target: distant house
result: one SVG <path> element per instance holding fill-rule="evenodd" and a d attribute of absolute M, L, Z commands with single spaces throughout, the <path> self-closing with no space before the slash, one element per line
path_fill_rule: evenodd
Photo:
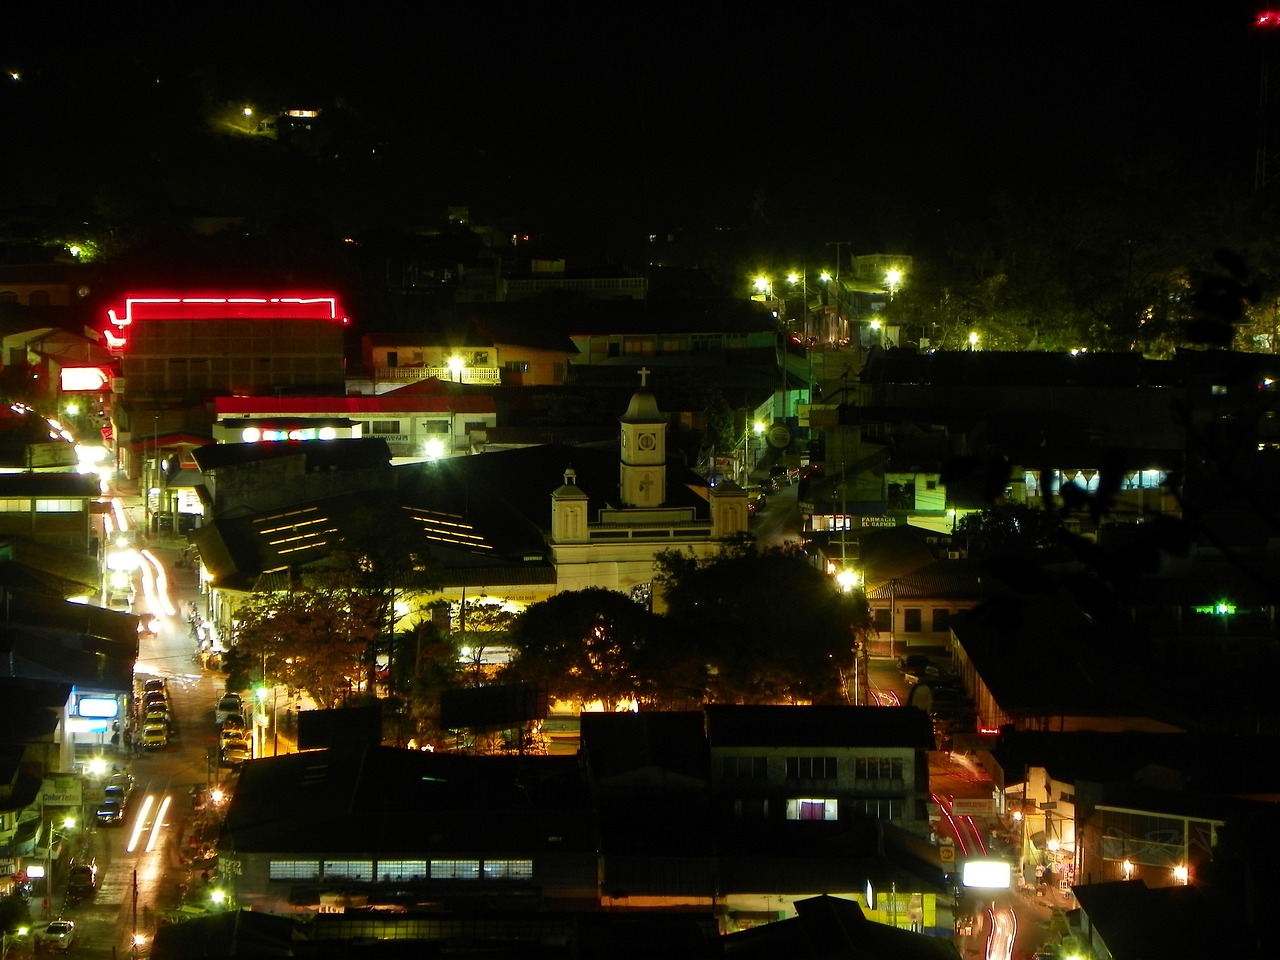
<path fill-rule="evenodd" d="M 349 379 L 348 388 L 378 394 L 420 380 L 434 379 L 474 386 L 562 386 L 567 381 L 568 365 L 579 352 L 570 339 L 544 322 L 530 322 L 522 316 L 529 312 L 513 305 L 484 308 L 477 305 L 469 309 L 464 319 L 453 324 L 439 323 L 434 328 L 407 334 L 373 333 L 362 337 L 362 370 Z"/>

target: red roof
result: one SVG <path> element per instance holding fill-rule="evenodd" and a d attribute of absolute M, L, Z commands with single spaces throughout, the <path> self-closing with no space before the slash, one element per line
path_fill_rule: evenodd
<path fill-rule="evenodd" d="M 325 397 L 220 397 L 215 399 L 215 411 L 220 416 L 321 415 L 336 416 L 412 413 L 494 413 L 496 408 L 492 395 L 456 395 L 407 393 L 401 390 L 374 396 Z"/>

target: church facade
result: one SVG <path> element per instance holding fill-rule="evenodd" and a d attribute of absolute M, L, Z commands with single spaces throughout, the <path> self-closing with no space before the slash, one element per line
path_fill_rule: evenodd
<path fill-rule="evenodd" d="M 667 418 L 659 410 L 655 397 L 643 382 L 649 371 L 641 369 L 642 384 L 620 420 L 619 475 L 616 500 L 593 504 L 591 492 L 581 486 L 575 469 L 565 470 L 564 483 L 552 492 L 552 512 L 548 543 L 559 590 L 579 590 L 588 587 L 604 587 L 628 593 L 653 581 L 655 554 L 668 550 L 688 551 L 701 559 L 717 554 L 723 542 L 748 531 L 748 513 L 746 492 L 730 481 L 712 487 L 683 467 L 676 476 L 669 475 L 666 445 Z M 697 499 L 687 497 L 691 489 Z"/>

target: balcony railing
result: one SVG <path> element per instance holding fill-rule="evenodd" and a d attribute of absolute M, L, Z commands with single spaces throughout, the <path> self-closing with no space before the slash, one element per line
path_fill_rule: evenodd
<path fill-rule="evenodd" d="M 460 382 L 466 384 L 498 385 L 501 381 L 501 369 L 497 367 L 466 367 L 456 374 L 446 366 L 425 366 L 403 367 L 375 367 L 375 381 L 412 382 L 424 379 L 434 378 L 444 381 Z"/>

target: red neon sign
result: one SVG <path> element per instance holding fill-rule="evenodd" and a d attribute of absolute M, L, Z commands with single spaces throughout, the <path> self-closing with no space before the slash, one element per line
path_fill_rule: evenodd
<path fill-rule="evenodd" d="M 108 309 L 108 319 L 120 329 L 140 320 L 216 320 L 239 319 L 270 320 L 292 319 L 303 320 L 335 320 L 348 324 L 348 318 L 340 315 L 336 298 L 332 296 L 159 296 L 126 298 L 123 315 L 118 315 L 115 309 Z M 115 347 L 123 344 L 109 340 L 109 346 Z"/>

